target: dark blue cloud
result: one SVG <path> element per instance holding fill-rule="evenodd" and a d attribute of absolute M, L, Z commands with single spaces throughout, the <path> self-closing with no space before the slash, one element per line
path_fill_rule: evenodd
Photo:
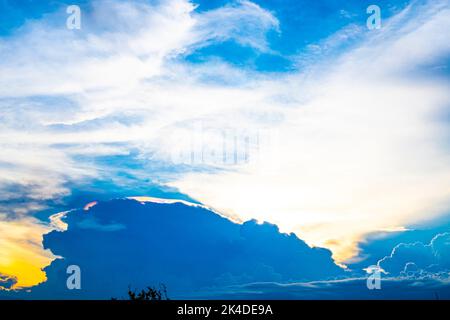
<path fill-rule="evenodd" d="M 2 298 L 12 297 L 50 299 L 108 299 L 112 297 L 125 298 L 128 287 L 136 288 L 164 283 L 169 287 L 170 298 L 229 299 L 445 299 L 450 299 L 450 233 L 438 233 L 427 243 L 417 241 L 398 244 L 392 252 L 380 261 L 380 266 L 390 273 L 382 274 L 381 290 L 369 290 L 366 285 L 366 276 L 344 271 L 335 265 L 328 250 L 319 248 L 311 248 L 295 236 L 281 233 L 275 225 L 250 221 L 243 224 L 236 224 L 202 207 L 190 206 L 181 203 L 169 204 L 148 203 L 142 204 L 133 200 L 102 201 L 88 211 L 74 210 L 66 216 L 65 221 L 69 226 L 67 231 L 61 232 L 54 231 L 44 237 L 44 246 L 62 257 L 45 269 L 48 281 L 32 289 L 31 293 L 21 292 L 2 292 Z M 68 276 L 66 270 L 69 265 L 78 265 L 81 269 L 81 290 L 68 290 L 66 284 Z M 12 279 L 5 279 L 4 283 L 11 287 Z"/>
<path fill-rule="evenodd" d="M 310 247 L 294 235 L 280 233 L 277 227 L 268 223 L 258 224 L 253 220 L 242 224 L 236 224 L 204 208 L 185 205 L 181 203 L 169 204 L 148 203 L 142 204 L 133 200 L 115 200 L 100 203 L 88 211 L 76 210 L 69 213 L 65 220 L 69 227 L 65 232 L 52 232 L 44 237 L 44 246 L 63 258 L 55 261 L 45 269 L 49 281 L 32 290 L 31 298 L 108 298 L 125 296 L 128 286 L 138 288 L 162 282 L 166 284 L 172 297 L 191 297 L 236 285 L 261 281 L 289 282 L 328 279 L 342 276 L 346 273 L 332 261 L 330 250 Z M 82 290 L 68 290 L 66 286 L 66 270 L 69 265 L 79 265 L 82 273 Z"/>

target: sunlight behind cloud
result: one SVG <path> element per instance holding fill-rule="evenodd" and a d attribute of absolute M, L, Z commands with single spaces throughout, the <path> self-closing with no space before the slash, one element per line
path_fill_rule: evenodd
<path fill-rule="evenodd" d="M 30 217 L 25 219 L 10 221 L 4 221 L 0 220 L 0 273 L 17 277 L 17 282 L 13 289 L 28 287 L 36 285 L 46 280 L 46 275 L 41 269 L 50 264 L 55 257 L 50 251 L 42 249 L 42 235 L 50 231 L 51 228 Z"/>
<path fill-rule="evenodd" d="M 441 30 L 450 30 L 450 10 L 446 1 L 429 1 L 418 7 L 410 6 L 386 22 L 380 31 L 368 32 L 352 25 L 342 29 L 319 45 L 335 50 L 332 55 L 304 59 L 312 64 L 286 73 L 269 73 L 234 65 L 218 58 L 193 63 L 185 59 L 189 54 L 212 45 L 230 41 L 259 54 L 274 54 L 267 36 L 268 32 L 283 33 L 283 27 L 274 14 L 249 1 L 240 1 L 209 11 L 198 12 L 188 0 L 169 0 L 153 6 L 142 2 L 96 1 L 84 18 L 83 33 L 50 27 L 48 21 L 32 20 L 12 36 L 0 39 L 0 135 L 2 150 L 0 157 L 0 187 L 4 202 L 17 200 L 17 187 L 34 200 L 57 199 L 70 193 L 70 184 L 107 175 L 114 161 L 111 157 L 100 164 L 92 159 L 119 156 L 147 164 L 139 173 L 145 178 L 171 186 L 234 220 L 258 219 L 278 224 L 282 231 L 295 233 L 310 244 L 330 248 L 339 263 L 354 257 L 365 234 L 378 230 L 396 230 L 416 221 L 436 217 L 448 210 L 450 194 L 449 124 L 439 118 L 449 110 L 450 94 L 448 78 L 428 78 L 418 70 L 450 55 L 450 44 Z M 19 276 L 20 286 L 36 284 L 44 279 L 41 269 L 52 258 L 40 245 L 41 235 L 49 230 L 36 221 L 13 213 L 8 220 L 0 220 L 2 251 L 0 273 Z M 191 139 L 201 127 L 202 150 L 220 150 L 249 132 L 251 152 L 259 149 L 259 132 L 273 132 L 277 142 L 257 163 L 194 163 L 186 165 L 174 162 L 173 154 L 192 152 Z M 231 140 L 220 138 L 223 132 L 234 132 Z M 335 46 L 338 41 L 349 41 L 349 47 Z M 58 13 L 46 19 L 59 21 Z M 31 234 L 19 227 L 33 229 Z"/>
<path fill-rule="evenodd" d="M 414 73 L 415 66 L 429 63 L 437 57 L 449 56 L 450 46 L 440 30 L 449 29 L 450 11 L 438 5 L 439 10 L 432 6 L 414 20 L 394 18 L 387 25 L 388 33 L 383 31 L 345 54 L 328 67 L 323 74 L 313 76 L 309 81 L 288 77 L 275 82 L 290 84 L 284 94 L 295 100 L 301 100 L 303 87 L 311 94 L 306 101 L 282 112 L 285 120 L 276 128 L 279 135 L 279 171 L 265 172 L 251 166 L 245 166 L 240 170 L 215 173 L 191 173 L 170 184 L 200 201 L 224 213 L 237 214 L 244 219 L 256 218 L 276 223 L 286 232 L 297 232 L 298 236 L 312 244 L 332 248 L 336 260 L 342 262 L 358 254 L 357 244 L 365 234 L 378 230 L 396 229 L 427 217 L 431 219 L 445 212 L 449 205 L 450 175 L 450 152 L 445 146 L 449 135 L 448 126 L 439 120 L 439 116 L 447 112 L 450 105 L 450 92 L 447 80 L 431 80 Z M 407 49 L 409 59 L 406 64 L 403 54 Z M 427 46 L 422 45 L 427 38 Z"/>

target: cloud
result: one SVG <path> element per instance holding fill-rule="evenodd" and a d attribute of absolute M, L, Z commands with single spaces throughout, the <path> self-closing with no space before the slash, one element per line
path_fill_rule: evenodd
<path fill-rule="evenodd" d="M 390 255 L 385 257 L 378 262 L 379 266 L 390 274 L 397 275 L 402 274 L 414 276 L 421 276 L 440 273 L 444 272 L 448 275 L 450 271 L 450 233 L 442 233 L 436 235 L 428 245 L 421 242 L 409 243 L 400 243 L 393 249 Z"/>
<path fill-rule="evenodd" d="M 406 228 L 402 230 L 386 230 L 374 232 L 365 236 L 363 241 L 360 244 L 360 255 L 348 266 L 353 269 L 362 269 L 369 265 L 375 265 L 383 258 L 390 255 L 394 247 L 401 243 L 410 243 L 421 242 L 428 245 L 437 234 L 447 233 L 450 229 L 450 215 L 448 214 L 438 219 L 429 219 L 425 218 L 421 221 L 410 225 Z"/>
<path fill-rule="evenodd" d="M 448 125 L 442 118 L 450 106 L 448 79 L 423 75 L 423 66 L 437 64 L 450 54 L 450 45 L 439 30 L 448 28 L 450 11 L 446 2 L 415 3 L 383 23 L 385 27 L 380 32 L 366 33 L 357 28 L 358 42 L 351 35 L 356 29 L 344 29 L 350 44 L 344 51 L 340 45 L 328 59 L 322 60 L 302 73 L 285 76 L 259 86 L 267 94 L 252 105 L 260 107 L 270 105 L 266 111 L 272 119 L 281 119 L 267 124 L 276 132 L 278 144 L 271 152 L 278 155 L 265 167 L 242 165 L 239 169 L 214 172 L 195 172 L 180 177 L 169 184 L 200 201 L 230 215 L 238 215 L 243 219 L 253 218 L 272 221 L 285 231 L 296 231 L 310 243 L 331 248 L 336 259 L 343 261 L 358 254 L 357 244 L 365 234 L 378 230 L 398 229 L 423 219 L 425 213 L 432 219 L 447 212 L 448 206 L 450 177 L 448 139 L 449 134 Z M 231 120 L 242 126 L 240 117 L 236 116 Z M 343 38 L 335 35 L 330 41 Z"/>
<path fill-rule="evenodd" d="M 67 230 L 51 232 L 44 237 L 44 246 L 62 258 L 54 261 L 45 270 L 48 281 L 32 289 L 31 298 L 93 298 L 108 299 L 112 296 L 123 297 L 129 285 L 138 288 L 162 282 L 166 284 L 172 297 L 184 297 L 213 288 L 220 288 L 257 281 L 281 281 L 327 279 L 342 275 L 346 272 L 332 262 L 330 251 L 320 248 L 311 248 L 294 235 L 280 233 L 277 227 L 268 223 L 258 224 L 254 221 L 236 224 L 204 208 L 181 203 L 140 202 L 125 199 L 100 202 L 88 211 L 74 210 L 66 213 L 62 220 L 68 225 Z M 66 290 L 66 267 L 73 264 L 80 266 L 82 274 L 82 290 Z M 96 220 L 96 225 L 108 226 L 112 224 L 120 224 L 125 228 L 85 228 L 86 222 Z"/>
<path fill-rule="evenodd" d="M 66 14 L 65 10 L 47 14 L 43 18 L 30 20 L 10 35 L 0 38 L 0 137 L 2 152 L 0 156 L 0 209 L 12 222 L 2 220 L 2 224 L 35 224 L 34 230 L 44 232 L 39 221 L 27 218 L 39 210 L 48 209 L 47 201 L 60 201 L 72 193 L 74 186 L 90 184 L 93 179 L 119 180 L 109 160 L 107 165 L 95 163 L 99 157 L 129 156 L 128 162 L 134 161 L 133 150 L 140 148 L 143 154 L 150 139 L 158 139 L 156 133 L 160 128 L 193 113 L 186 108 L 191 108 L 202 94 L 202 89 L 195 80 L 198 75 L 189 72 L 178 60 L 180 56 L 207 44 L 233 39 L 261 51 L 265 46 L 258 46 L 264 37 L 264 30 L 277 27 L 277 21 L 271 14 L 254 4 L 245 1 L 201 14 L 194 13 L 195 6 L 191 2 L 183 0 L 170 0 L 151 4 L 143 1 L 95 1 L 82 7 L 82 32 L 65 29 Z M 49 260 L 42 258 L 42 248 L 36 246 L 34 255 L 27 258 L 34 267 L 43 268 Z M 39 270 L 39 276 L 32 272 L 34 279 L 25 283 L 35 284 L 43 279 Z M 213 95 L 228 89 L 211 89 L 210 99 L 203 104 L 213 102 Z M 247 32 L 245 38 L 238 39 L 240 27 Z M 12 241 L 5 234 L 0 234 L 0 241 Z M 151 175 L 147 169 L 143 180 L 148 181 Z M 24 244 L 16 238 L 14 246 L 20 247 Z M 217 24 L 229 27 L 218 30 Z M 5 255 L 16 256 L 6 250 Z M 131 169 L 126 174 L 137 174 Z M 17 269 L 20 279 L 24 275 Z M 179 89 L 180 95 L 172 94 Z M 85 225 L 93 228 L 95 223 Z M 31 250 L 26 244 L 24 250 Z M 0 272 L 5 267 L 1 263 Z"/>
<path fill-rule="evenodd" d="M 199 13 L 194 12 L 195 7 L 191 2 L 183 0 L 171 0 L 152 5 L 145 2 L 95 1 L 88 7 L 83 7 L 83 32 L 75 32 L 64 28 L 65 12 L 48 15 L 46 20 L 30 21 L 12 36 L 0 39 L 1 74 L 0 105 L 2 154 L 0 158 L 1 186 L 6 190 L 11 185 L 25 188 L 33 199 L 59 198 L 70 193 L 68 184 L 98 177 L 103 168 L 79 162 L 80 157 L 127 155 L 138 146 L 143 154 L 166 148 L 157 143 L 161 129 L 175 122 L 198 114 L 207 113 L 218 95 L 226 97 L 231 94 L 242 97 L 240 90 L 204 86 L 196 79 L 216 68 L 222 68 L 212 75 L 225 71 L 242 74 L 219 64 L 188 68 L 177 58 L 199 47 L 227 40 L 234 40 L 249 46 L 262 43 L 266 31 L 277 27 L 277 20 L 270 13 L 247 1 L 238 2 L 215 10 Z M 244 37 L 239 31 L 246 30 Z M 223 104 L 216 109 L 224 108 Z"/>
<path fill-rule="evenodd" d="M 274 282 L 270 283 L 256 283 L 233 287 L 221 292 L 214 292 L 208 297 L 212 299 L 275 299 L 330 300 L 377 300 L 381 299 L 406 300 L 413 300 L 418 299 L 423 300 L 450 299 L 450 286 L 448 278 L 446 280 L 432 279 L 419 281 L 414 279 L 390 278 L 382 278 L 381 286 L 381 290 L 369 290 L 366 285 L 366 278 L 350 278 L 341 280 L 321 281 L 302 283 L 298 283 L 282 284 Z"/>
<path fill-rule="evenodd" d="M 279 22 L 276 17 L 253 2 L 244 0 L 232 3 L 220 8 L 204 13 L 199 16 L 199 21 L 195 28 L 201 39 L 211 39 L 215 41 L 219 41 L 234 40 L 244 46 L 252 47 L 261 51 L 270 51 L 270 45 L 266 39 L 266 35 L 267 31 L 272 30 L 279 31 Z M 208 44 L 202 43 L 202 46 Z"/>
<path fill-rule="evenodd" d="M 17 281 L 18 280 L 14 277 L 9 276 L 1 274 L 0 275 L 0 291 L 10 289 L 16 285 Z"/>
<path fill-rule="evenodd" d="M 52 229 L 34 218 L 28 217 L 10 220 L 0 216 L 0 246 L 2 249 L 0 253 L 0 266 L 1 274 L 5 275 L 9 275 L 11 279 L 15 279 L 14 283 L 5 281 L 5 283 L 9 283 L 14 289 L 28 287 L 38 284 L 46 280 L 45 274 L 42 270 L 43 267 L 48 266 L 55 257 L 51 252 L 42 248 L 42 235 Z"/>
<path fill-rule="evenodd" d="M 449 44 L 442 31 L 449 29 L 449 7 L 446 1 L 415 2 L 385 22 L 381 31 L 370 32 L 355 25 L 347 26 L 323 41 L 318 39 L 313 53 L 327 52 L 322 58 L 298 56 L 309 64 L 285 74 L 259 72 L 251 67 L 230 65 L 223 54 L 207 56 L 199 64 L 185 59 L 189 54 L 214 44 L 230 41 L 257 54 L 274 54 L 267 33 L 283 31 L 283 22 L 262 7 L 247 1 L 236 2 L 210 11 L 199 11 L 188 0 L 171 0 L 150 4 L 146 2 L 95 1 L 83 10 L 82 31 L 65 30 L 65 11 L 28 23 L 9 37 L 0 38 L 0 139 L 2 146 L 0 161 L 0 184 L 6 201 L 18 201 L 14 189 L 29 194 L 31 200 L 59 198 L 70 193 L 71 185 L 87 185 L 90 179 L 118 179 L 115 167 L 140 178 L 169 185 L 238 221 L 253 219 L 275 223 L 284 231 L 297 233 L 310 244 L 331 248 L 336 259 L 343 261 L 358 254 L 357 242 L 370 231 L 400 228 L 427 216 L 434 219 L 448 208 L 450 175 L 448 146 L 448 123 L 441 118 L 448 110 L 450 99 L 447 78 L 427 77 L 423 70 L 441 63 L 450 53 Z M 261 162 L 199 162 L 208 153 L 218 155 L 222 150 L 243 140 L 252 158 L 259 155 Z M 202 151 L 194 164 L 174 162 L 174 154 L 191 154 L 192 149 Z M 271 142 L 265 153 L 261 150 L 266 141 L 262 132 L 267 132 Z M 135 160 L 143 167 L 135 170 Z"/>
<path fill-rule="evenodd" d="M 154 5 L 141 1 L 124 2 L 109 0 L 92 1 L 91 6 L 83 11 L 83 20 L 85 31 L 76 32 L 66 29 L 64 23 L 59 28 L 54 25 L 57 21 L 65 21 L 66 15 L 59 13 L 50 18 L 51 24 L 44 21 L 31 22 L 13 38 L 4 40 L 0 56 L 9 63 L 0 65 L 0 69 L 5 76 L 1 83 L 3 87 L 0 92 L 2 97 L 51 96 L 78 94 L 85 94 L 90 90 L 107 91 L 122 88 L 121 95 L 138 85 L 140 81 L 159 77 L 164 78 L 172 76 L 169 62 L 180 55 L 210 44 L 230 40 L 258 49 L 265 40 L 265 33 L 269 30 L 277 28 L 278 22 L 271 14 L 255 4 L 247 1 L 241 1 L 231 5 L 202 13 L 194 13 L 195 6 L 187 0 L 167 0 Z M 81 110 L 92 116 L 94 111 L 91 106 L 86 106 Z M 108 110 L 112 112 L 113 105 L 108 105 Z M 11 50 L 16 50 L 15 54 L 11 55 Z M 69 95 L 69 99 L 77 98 Z M 87 99 L 95 98 L 89 95 Z"/>

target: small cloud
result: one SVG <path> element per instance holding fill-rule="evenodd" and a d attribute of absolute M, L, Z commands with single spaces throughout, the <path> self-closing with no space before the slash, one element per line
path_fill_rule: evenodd
<path fill-rule="evenodd" d="M 5 275 L 0 273 L 0 291 L 3 290 L 8 290 L 14 287 L 17 283 L 17 278 L 13 276 L 11 276 Z"/>
<path fill-rule="evenodd" d="M 349 11 L 342 9 L 339 12 L 340 16 L 346 19 L 350 19 L 358 15 L 349 12 Z"/>
<path fill-rule="evenodd" d="M 91 202 L 85 205 L 83 209 L 83 210 L 87 211 L 93 207 L 97 204 L 97 201 L 92 201 L 94 202 Z"/>

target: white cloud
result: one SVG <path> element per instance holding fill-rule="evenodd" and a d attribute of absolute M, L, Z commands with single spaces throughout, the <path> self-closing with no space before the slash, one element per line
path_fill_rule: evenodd
<path fill-rule="evenodd" d="M 41 186 L 41 197 L 48 198 L 68 191 L 60 186 L 69 179 L 77 179 L 95 175 L 95 168 L 87 169 L 85 165 L 73 161 L 70 156 L 83 154 L 87 155 L 126 154 L 126 149 L 104 143 L 147 141 L 161 128 L 177 120 L 207 113 L 217 97 L 242 97 L 243 90 L 203 87 L 196 79 L 196 73 L 189 75 L 190 69 L 176 62 L 177 55 L 210 42 L 237 38 L 239 26 L 245 27 L 248 32 L 245 39 L 255 44 L 263 40 L 265 31 L 277 25 L 276 19 L 266 11 L 248 1 L 200 14 L 193 13 L 194 5 L 184 0 L 169 0 L 155 7 L 142 2 L 96 1 L 90 10 L 83 11 L 83 31 L 66 30 L 64 24 L 55 29 L 55 21 L 64 21 L 65 15 L 56 15 L 51 22 L 45 21 L 31 22 L 13 37 L 2 39 L 0 49 L 0 99 L 0 115 L 3 121 L 0 132 L 3 152 L 1 156 L 2 184 L 13 182 Z M 56 97 L 42 102 L 32 101 L 35 96 Z M 220 22 L 228 26 L 217 33 L 217 26 Z M 208 72 L 216 66 L 207 66 L 202 74 Z M 55 148 L 56 144 L 69 146 Z M 224 101 L 218 108 L 224 108 Z M 227 71 L 225 64 L 221 70 Z"/>
<path fill-rule="evenodd" d="M 12 229 L 7 233 L 0 233 L 0 243 L 4 243 L 0 264 L 0 272 L 8 274 L 16 273 L 20 285 L 30 286 L 43 280 L 42 269 L 53 257 L 40 246 L 41 235 L 53 227 L 62 227 L 54 222 L 45 229 L 39 221 L 25 215 L 45 207 L 41 200 L 59 199 L 69 193 L 71 183 L 105 174 L 109 168 L 99 168 L 90 161 L 81 161 L 79 156 L 127 155 L 132 148 L 140 148 L 144 157 L 149 152 L 167 149 L 166 145 L 158 143 L 158 132 L 175 122 L 210 113 L 229 106 L 227 99 L 251 99 L 252 93 L 240 88 L 230 88 L 202 83 L 200 78 L 225 73 L 224 80 L 245 74 L 219 62 L 195 67 L 186 66 L 178 60 L 179 56 L 211 43 L 233 39 L 258 50 L 266 50 L 265 31 L 277 27 L 277 20 L 269 13 L 258 6 L 245 1 L 204 13 L 195 13 L 193 4 L 186 0 L 167 0 L 153 6 L 145 2 L 95 1 L 91 8 L 82 7 L 82 27 L 81 31 L 65 29 L 65 11 L 45 16 L 44 20 L 30 21 L 13 35 L 0 39 L 0 146 L 0 199 L 6 206 L 0 206 L 0 226 Z M 31 226 L 33 233 L 29 235 L 32 246 L 22 238 L 8 236 Z M 245 37 L 241 37 L 239 30 L 246 30 Z M 217 98 L 223 101 L 214 107 Z M 224 26 L 217 32 L 217 25 Z"/>
<path fill-rule="evenodd" d="M 335 61 L 325 61 L 306 78 L 299 75 L 278 79 L 270 85 L 271 89 L 276 88 L 281 96 L 289 97 L 289 108 L 281 101 L 273 101 L 272 109 L 282 112 L 284 121 L 276 126 L 279 136 L 280 170 L 264 172 L 254 167 L 246 167 L 239 171 L 215 173 L 192 173 L 171 184 L 197 199 L 221 211 L 239 215 L 243 218 L 257 218 L 278 223 L 284 231 L 297 231 L 300 237 L 314 244 L 333 248 L 336 258 L 340 260 L 353 256 L 356 252 L 356 243 L 365 233 L 375 230 L 399 227 L 418 220 L 431 219 L 448 209 L 450 182 L 449 150 L 445 146 L 449 136 L 448 124 L 439 119 L 450 107 L 450 92 L 447 80 L 425 78 L 416 72 L 418 68 L 450 54 L 450 45 L 442 32 L 450 27 L 450 11 L 448 6 L 428 3 L 427 7 L 416 9 L 410 8 L 392 19 L 380 33 L 367 34 L 367 39 Z"/>
<path fill-rule="evenodd" d="M 450 97 L 447 80 L 425 78 L 416 73 L 416 69 L 450 53 L 449 44 L 442 30 L 449 30 L 450 12 L 445 2 L 429 2 L 421 8 L 411 7 L 385 23 L 381 30 L 361 35 L 362 29 L 351 26 L 319 45 L 337 52 L 332 59 L 305 59 L 318 62 L 301 72 L 273 76 L 236 68 L 220 61 L 192 64 L 181 62 L 180 55 L 213 43 L 230 39 L 264 52 L 271 52 L 264 34 L 283 28 L 271 13 L 246 0 L 208 12 L 196 13 L 192 4 L 184 0 L 172 0 L 155 7 L 142 3 L 99 2 L 87 16 L 81 32 L 53 28 L 41 21 L 34 22 L 13 38 L 1 40 L 0 59 L 0 109 L 6 121 L 0 131 L 3 148 L 2 163 L 26 169 L 1 169 L 13 181 L 15 172 L 19 173 L 17 182 L 30 181 L 50 187 L 40 191 L 41 196 L 57 195 L 65 181 L 96 175 L 95 168 L 87 169 L 85 164 L 74 162 L 72 156 L 82 154 L 92 156 L 99 145 L 98 154 L 127 154 L 127 147 L 140 149 L 140 158 L 152 161 L 168 161 L 175 151 L 190 152 L 189 138 L 202 126 L 208 132 L 201 135 L 209 149 L 222 150 L 221 133 L 227 130 L 235 133 L 269 131 L 277 134 L 276 156 L 262 159 L 267 166 L 255 164 L 231 166 L 216 164 L 214 170 L 196 170 L 184 175 L 155 176 L 226 215 L 242 219 L 255 218 L 280 224 L 283 231 L 294 231 L 310 243 L 334 248 L 336 258 L 345 259 L 356 253 L 356 242 L 366 233 L 374 230 L 399 227 L 426 216 L 433 217 L 448 207 L 450 180 L 449 151 L 443 146 L 449 136 L 448 125 L 439 121 L 439 114 L 449 109 Z M 21 111 L 13 107 L 33 95 L 62 97 L 70 102 L 71 113 L 61 109 L 24 109 L 29 129 L 19 128 L 11 114 Z M 345 51 L 336 42 L 357 36 L 364 39 Z M 107 143 L 118 143 L 122 146 L 113 148 Z M 22 150 L 28 155 L 22 158 L 17 152 Z M 56 144 L 70 146 L 56 148 Z"/>

